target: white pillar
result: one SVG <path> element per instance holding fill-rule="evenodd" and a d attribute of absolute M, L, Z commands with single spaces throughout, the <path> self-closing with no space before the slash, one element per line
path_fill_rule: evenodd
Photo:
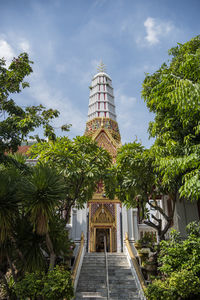
<path fill-rule="evenodd" d="M 139 238 L 138 221 L 137 216 L 138 210 L 139 209 L 135 208 L 133 210 L 132 208 L 133 222 L 134 238 L 134 239 L 136 242 Z"/>
<path fill-rule="evenodd" d="M 134 227 L 133 220 L 133 210 L 131 207 L 130 210 L 129 208 L 127 212 L 128 220 L 128 233 L 129 241 L 132 242 L 134 241 L 134 230 L 133 225 Z"/>
<path fill-rule="evenodd" d="M 122 205 L 122 231 L 123 247 L 123 251 L 124 251 L 125 235 L 126 232 L 128 232 L 128 222 L 127 215 L 127 211 L 126 207 Z"/>

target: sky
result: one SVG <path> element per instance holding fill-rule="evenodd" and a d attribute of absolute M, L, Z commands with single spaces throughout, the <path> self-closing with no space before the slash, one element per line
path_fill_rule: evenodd
<path fill-rule="evenodd" d="M 150 147 L 153 142 L 148 133 L 148 124 L 155 117 L 147 109 L 141 96 L 142 84 L 146 73 L 152 74 L 165 62 L 169 61 L 168 50 L 179 43 L 183 43 L 200 34 L 200 21 L 199 17 L 200 5 L 200 0 L 79 0 L 0 0 L 0 57 L 7 59 L 7 64 L 22 52 L 27 52 L 33 63 L 33 73 L 26 79 L 30 84 L 30 88 L 24 90 L 19 94 L 12 97 L 20 106 L 37 105 L 41 104 L 48 108 L 54 108 L 60 110 L 60 117 L 54 121 L 54 127 L 58 128 L 63 124 L 72 124 L 69 134 L 70 138 L 84 134 L 85 126 L 87 120 L 89 97 L 89 88 L 92 78 L 97 72 L 97 67 L 101 59 L 106 66 L 107 72 L 111 78 L 114 90 L 117 118 L 123 144 L 133 141 L 137 138 L 145 147 Z M 57 136 L 61 134 L 60 130 L 56 129 Z"/>

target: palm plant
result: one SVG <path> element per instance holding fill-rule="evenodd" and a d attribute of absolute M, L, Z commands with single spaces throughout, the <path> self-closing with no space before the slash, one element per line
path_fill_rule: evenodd
<path fill-rule="evenodd" d="M 23 262 L 20 260 L 16 259 L 16 262 L 15 262 L 17 269 L 22 271 L 23 272 L 32 272 L 45 270 L 46 268 L 45 254 L 46 250 L 45 237 L 37 234 L 36 232 L 33 232 L 33 227 L 28 219 L 25 215 L 21 215 L 19 219 L 17 219 L 16 225 L 14 231 L 14 237 L 16 241 L 16 245 L 18 249 L 20 249 L 21 252 L 23 256 L 24 260 Z"/>
<path fill-rule="evenodd" d="M 46 239 L 46 245 L 50 255 L 50 263 L 49 267 L 51 270 L 54 266 L 56 257 L 52 241 L 49 232 L 49 223 L 53 217 L 56 211 L 62 203 L 65 197 L 65 185 L 62 177 L 54 168 L 47 165 L 38 164 L 37 166 L 33 168 L 31 175 L 23 179 L 19 195 L 23 201 L 25 206 L 25 211 L 30 220 L 30 221 L 33 226 L 33 231 L 40 235 L 45 235 Z"/>
<path fill-rule="evenodd" d="M 13 229 L 15 225 L 15 221 L 19 214 L 19 201 L 16 194 L 17 192 L 17 182 L 19 177 L 16 169 L 12 168 L 6 168 L 1 165 L 0 168 L 0 277 L 2 278 L 8 294 L 9 296 L 11 292 L 8 285 L 6 276 L 5 275 L 9 266 L 12 272 L 13 278 L 16 282 L 16 276 L 11 256 Z"/>
<path fill-rule="evenodd" d="M 4 242 L 10 234 L 12 230 L 14 222 L 14 221 L 18 215 L 19 211 L 19 201 L 16 194 L 17 192 L 17 173 L 15 169 L 9 169 L 1 168 L 0 171 L 0 242 Z"/>

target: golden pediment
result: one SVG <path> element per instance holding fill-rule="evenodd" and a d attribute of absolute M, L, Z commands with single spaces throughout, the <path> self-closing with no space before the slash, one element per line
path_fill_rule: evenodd
<path fill-rule="evenodd" d="M 101 147 L 105 149 L 110 153 L 112 157 L 116 157 L 117 151 L 117 149 L 112 143 L 104 131 L 103 131 L 96 137 L 95 141 L 96 139 L 97 144 Z"/>
<path fill-rule="evenodd" d="M 92 223 L 99 224 L 111 224 L 115 222 L 114 218 L 107 208 L 103 205 L 99 207 L 92 218 Z"/>

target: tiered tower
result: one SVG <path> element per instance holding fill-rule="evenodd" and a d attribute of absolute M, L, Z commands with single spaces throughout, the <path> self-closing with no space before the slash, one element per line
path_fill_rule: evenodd
<path fill-rule="evenodd" d="M 100 65 L 98 68 L 98 73 L 93 77 L 92 82 L 90 87 L 89 107 L 88 112 L 88 120 L 86 124 L 86 128 L 85 135 L 93 136 L 92 137 L 98 144 L 108 150 L 115 159 L 116 153 L 117 148 L 121 146 L 121 139 L 118 126 L 116 119 L 115 107 L 114 98 L 113 92 L 112 81 L 109 75 L 105 71 L 105 67 L 103 63 L 100 63 Z"/>
<path fill-rule="evenodd" d="M 86 128 L 85 135 L 90 136 L 97 142 L 99 146 L 104 148 L 111 154 L 114 163 L 116 158 L 117 150 L 121 145 L 121 139 L 116 118 L 114 98 L 111 78 L 105 71 L 105 67 L 102 62 L 98 68 L 98 73 L 93 77 L 90 89 L 88 120 L 86 124 Z M 105 194 L 103 182 L 98 182 L 97 189 L 92 198 L 88 203 L 89 215 L 88 248 L 90 252 L 96 252 L 104 250 L 104 236 L 106 236 L 107 244 L 109 252 L 120 252 L 122 238 L 122 228 L 120 224 L 121 204 L 117 198 L 111 200 L 106 197 Z"/>

